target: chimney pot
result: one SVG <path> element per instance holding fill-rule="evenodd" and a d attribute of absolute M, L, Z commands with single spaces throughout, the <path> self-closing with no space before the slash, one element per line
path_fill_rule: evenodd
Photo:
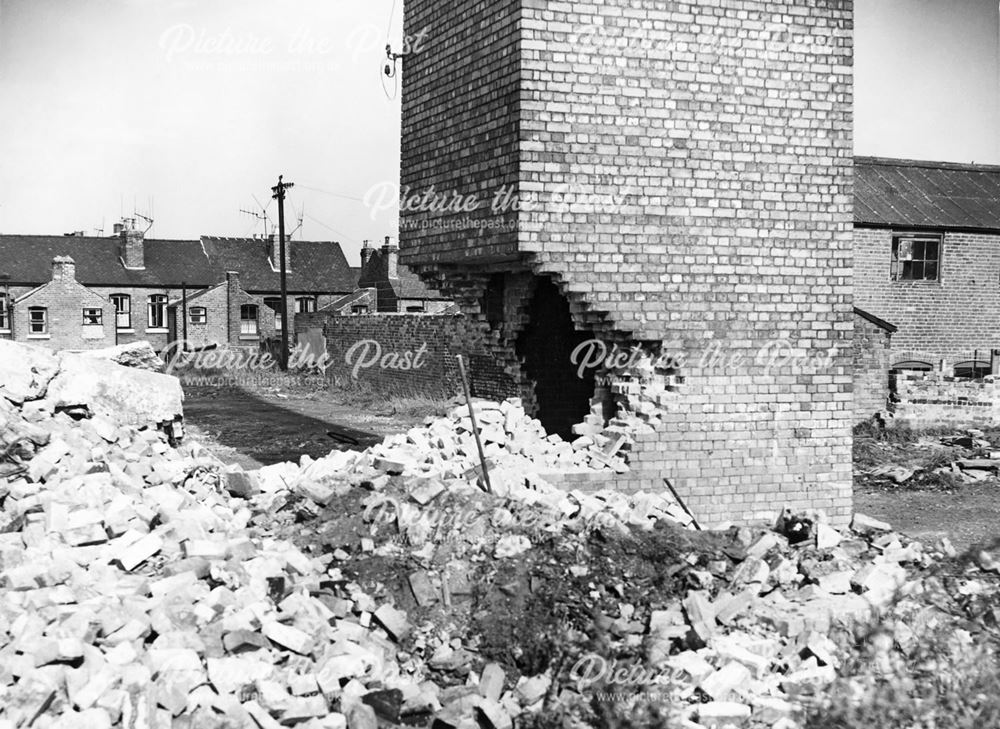
<path fill-rule="evenodd" d="M 363 243 L 363 246 L 361 250 L 361 262 L 363 268 L 368 264 L 375 252 L 375 248 L 371 245 L 370 241 L 366 239 Z"/>

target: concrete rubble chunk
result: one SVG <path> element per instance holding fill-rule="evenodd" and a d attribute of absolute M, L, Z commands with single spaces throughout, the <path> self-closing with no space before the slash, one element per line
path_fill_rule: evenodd
<path fill-rule="evenodd" d="M 752 677 L 749 669 L 741 663 L 732 660 L 702 680 L 698 687 L 713 699 L 718 700 L 724 699 L 734 692 L 740 689 L 745 689 Z"/>
<path fill-rule="evenodd" d="M 44 397 L 50 383 L 59 371 L 60 367 L 58 358 L 48 350 L 0 338 L 0 395 L 16 405 Z"/>
<path fill-rule="evenodd" d="M 873 518 L 860 513 L 855 513 L 851 523 L 851 528 L 856 531 L 861 532 L 877 531 L 882 532 L 887 532 L 891 531 L 891 527 L 888 523 Z"/>
<path fill-rule="evenodd" d="M 84 356 L 97 358 L 110 361 L 122 366 L 145 370 L 160 373 L 164 371 L 165 363 L 157 354 L 149 342 L 141 341 L 103 349 L 88 350 L 80 353 Z"/>
<path fill-rule="evenodd" d="M 175 421 L 183 416 L 183 394 L 179 380 L 173 376 L 125 367 L 112 362 L 77 354 L 61 353 L 59 357 L 59 371 L 49 384 L 45 397 L 56 408 L 83 406 L 91 413 L 110 418 L 121 425 L 140 427 Z"/>

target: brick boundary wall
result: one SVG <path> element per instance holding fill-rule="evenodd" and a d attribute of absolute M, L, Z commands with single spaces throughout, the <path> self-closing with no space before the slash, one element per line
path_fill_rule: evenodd
<path fill-rule="evenodd" d="M 892 356 L 891 343 L 892 334 L 884 329 L 860 316 L 855 316 L 853 348 L 854 356 L 854 423 L 865 421 L 878 413 L 887 413 L 889 393 L 889 370 Z"/>
<path fill-rule="evenodd" d="M 942 426 L 981 427 L 1000 425 L 1000 382 L 991 377 L 980 380 L 959 379 L 936 372 L 907 372 L 896 375 L 896 389 L 895 422 L 917 429 Z"/>
<path fill-rule="evenodd" d="M 322 329 L 331 363 L 327 371 L 328 378 L 341 385 L 356 382 L 393 395 L 447 398 L 461 393 L 461 384 L 456 355 L 461 354 L 468 358 L 471 387 L 474 396 L 497 400 L 519 395 L 518 386 L 502 364 L 490 352 L 487 342 L 490 336 L 489 328 L 462 316 L 448 315 L 398 315 L 386 314 L 351 316 L 334 315 L 326 312 L 296 315 L 297 331 L 304 332 L 310 329 Z M 379 353 L 389 365 L 396 356 L 401 368 L 383 367 L 378 364 L 361 368 L 355 381 L 346 355 L 357 345 L 352 362 L 367 361 Z M 416 368 L 402 369 L 408 355 L 412 364 L 423 349 Z"/>

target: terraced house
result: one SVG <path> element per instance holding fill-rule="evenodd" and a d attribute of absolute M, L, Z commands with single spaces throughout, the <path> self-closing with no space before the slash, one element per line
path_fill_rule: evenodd
<path fill-rule="evenodd" d="M 218 344 L 255 347 L 279 333 L 281 305 L 277 235 L 267 239 L 203 237 L 197 240 L 148 239 L 127 220 L 110 237 L 19 235 L 0 235 L 0 337 L 60 349 L 90 349 L 146 340 L 159 352 L 187 331 L 200 347 Z M 288 321 L 292 327 L 295 313 L 314 311 L 356 290 L 357 270 L 350 267 L 338 242 L 286 241 Z M 217 286 L 231 293 L 222 309 L 211 293 Z"/>

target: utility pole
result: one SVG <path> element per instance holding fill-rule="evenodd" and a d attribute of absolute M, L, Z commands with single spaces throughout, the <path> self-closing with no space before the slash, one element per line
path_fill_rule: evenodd
<path fill-rule="evenodd" d="M 288 361 L 288 331 L 287 300 L 287 281 L 286 250 L 284 220 L 284 209 L 285 191 L 293 187 L 294 183 L 283 183 L 283 176 L 279 175 L 278 185 L 272 188 L 274 199 L 278 200 L 279 242 L 280 268 L 281 322 L 282 322 L 281 341 L 280 363 L 282 371 L 287 371 Z"/>

